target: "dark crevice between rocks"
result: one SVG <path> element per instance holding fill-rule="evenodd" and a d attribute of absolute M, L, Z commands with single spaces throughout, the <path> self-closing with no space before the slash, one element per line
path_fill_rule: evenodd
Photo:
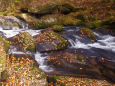
<path fill-rule="evenodd" d="M 41 11 L 35 12 L 31 12 L 27 11 L 30 9 L 26 8 L 22 8 L 19 10 L 23 13 L 28 13 L 28 14 L 37 18 L 39 18 L 46 15 L 51 14 L 60 13 L 65 15 L 71 13 L 71 12 L 75 12 L 79 10 L 84 10 L 81 8 L 76 8 L 73 6 L 67 3 L 60 5 L 50 5 L 52 6 L 49 5 L 42 9 L 39 10 Z"/>

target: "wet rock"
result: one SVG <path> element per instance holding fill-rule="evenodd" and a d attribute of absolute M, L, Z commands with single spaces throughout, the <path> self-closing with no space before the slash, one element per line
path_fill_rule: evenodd
<path fill-rule="evenodd" d="M 12 43 L 18 46 L 20 50 L 24 51 L 26 49 L 31 51 L 35 51 L 35 42 L 33 37 L 27 32 L 22 32 L 24 33 L 21 33 L 11 38 L 12 39 Z"/>
<path fill-rule="evenodd" d="M 40 52 L 47 51 L 58 50 L 63 49 L 67 47 L 67 39 L 66 41 L 63 37 L 56 33 L 52 31 L 46 31 L 42 33 L 41 34 L 36 36 L 37 47 L 38 51 L 42 51 Z"/>
<path fill-rule="evenodd" d="M 17 18 L 13 16 L 0 16 L 0 23 L 1 27 L 5 30 L 9 30 L 12 29 L 16 27 L 20 27 L 19 23 L 17 22 L 19 22 Z"/>
<path fill-rule="evenodd" d="M 5 69 L 6 63 L 6 53 L 4 49 L 3 43 L 0 42 L 0 80 L 1 78 L 1 71 L 2 73 Z"/>
<path fill-rule="evenodd" d="M 48 60 L 48 64 L 51 65 L 53 65 L 55 69 L 59 71 L 59 70 L 64 72 L 65 70 L 66 72 L 66 73 L 74 71 L 73 72 L 76 70 L 79 71 L 81 67 L 82 69 L 83 67 L 86 62 L 86 58 L 81 54 L 74 53 L 77 51 L 73 51 L 73 52 L 69 50 L 65 50 L 63 51 L 59 51 L 58 54 L 55 50 L 55 52 L 50 52 L 48 53 L 50 57 Z"/>
<path fill-rule="evenodd" d="M 91 29 L 85 28 L 81 28 L 79 31 L 79 32 L 81 36 L 89 38 L 89 40 L 96 42 L 95 41 L 97 40 L 96 37 Z"/>

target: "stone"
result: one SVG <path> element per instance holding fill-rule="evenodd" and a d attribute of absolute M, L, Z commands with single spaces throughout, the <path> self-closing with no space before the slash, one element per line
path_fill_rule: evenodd
<path fill-rule="evenodd" d="M 91 29 L 85 28 L 81 28 L 79 31 L 80 35 L 84 37 L 86 37 L 93 42 L 95 42 L 97 40 L 95 35 Z"/>
<path fill-rule="evenodd" d="M 35 42 L 33 37 L 27 32 L 22 32 L 24 33 L 21 33 L 13 37 L 12 38 L 12 43 L 18 46 L 20 50 L 25 51 L 23 50 L 27 50 L 26 49 L 31 51 L 35 51 Z"/>
<path fill-rule="evenodd" d="M 46 31 L 36 36 L 36 38 L 35 38 L 37 43 L 37 47 L 38 51 L 43 52 L 43 51 L 47 51 L 58 50 L 66 48 L 68 44 L 67 45 L 67 40 L 63 38 L 65 37 L 63 37 L 58 34 L 54 32 L 49 30 L 50 31 Z"/>

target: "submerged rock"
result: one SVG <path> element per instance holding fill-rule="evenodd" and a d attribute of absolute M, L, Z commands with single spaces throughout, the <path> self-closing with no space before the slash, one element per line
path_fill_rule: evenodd
<path fill-rule="evenodd" d="M 63 37 L 56 33 L 52 31 L 46 31 L 42 33 L 41 34 L 36 36 L 36 39 L 38 51 L 42 51 L 40 52 L 44 51 L 48 51 L 57 50 L 63 49 L 67 47 L 67 39 L 66 41 Z"/>
<path fill-rule="evenodd" d="M 33 37 L 27 32 L 22 32 L 24 33 L 21 33 L 13 37 L 12 38 L 13 44 L 17 45 L 18 46 L 20 50 L 25 51 L 23 50 L 27 49 L 31 51 L 35 51 L 35 42 Z"/>
<path fill-rule="evenodd" d="M 55 50 L 55 52 L 50 52 L 48 53 L 50 57 L 48 60 L 48 64 L 51 65 L 52 65 L 57 69 L 55 70 L 61 69 L 61 71 L 66 71 L 67 73 L 71 71 L 77 69 L 75 70 L 79 70 L 80 66 L 78 64 L 84 65 L 86 62 L 85 63 L 86 60 L 83 55 L 78 54 L 74 53 L 71 53 L 73 52 L 69 50 L 65 50 L 63 51 L 59 51 L 58 54 Z"/>

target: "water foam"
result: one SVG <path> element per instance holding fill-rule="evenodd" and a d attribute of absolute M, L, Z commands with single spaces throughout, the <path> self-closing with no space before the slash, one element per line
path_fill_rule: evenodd
<path fill-rule="evenodd" d="M 108 50 L 110 50 L 114 52 L 115 52 L 115 37 L 114 37 L 110 35 L 101 35 L 95 32 L 94 34 L 98 37 L 100 38 L 100 39 L 93 43 L 87 43 L 89 44 L 84 43 L 79 40 L 80 37 L 76 36 L 73 36 L 76 38 L 74 42 L 72 39 L 67 40 L 70 42 L 71 46 L 71 48 L 79 48 L 88 49 L 93 48 L 91 47 L 98 48 Z"/>
<path fill-rule="evenodd" d="M 42 56 L 42 54 L 38 52 L 35 54 L 35 59 L 38 63 L 39 64 L 39 68 L 46 72 L 52 72 L 54 69 L 52 67 L 48 66 L 46 60 L 51 57 L 47 56 L 49 55 Z"/>
<path fill-rule="evenodd" d="M 4 35 L 7 39 L 8 38 L 12 37 L 18 34 L 23 32 L 27 32 L 31 34 L 33 36 L 34 36 L 41 33 L 41 30 L 35 30 L 27 29 L 23 29 L 16 27 L 12 28 L 14 29 L 8 30 L 3 30 L 2 26 L 1 28 L 0 26 L 0 32 L 4 33 L 3 34 L 3 37 Z"/>

